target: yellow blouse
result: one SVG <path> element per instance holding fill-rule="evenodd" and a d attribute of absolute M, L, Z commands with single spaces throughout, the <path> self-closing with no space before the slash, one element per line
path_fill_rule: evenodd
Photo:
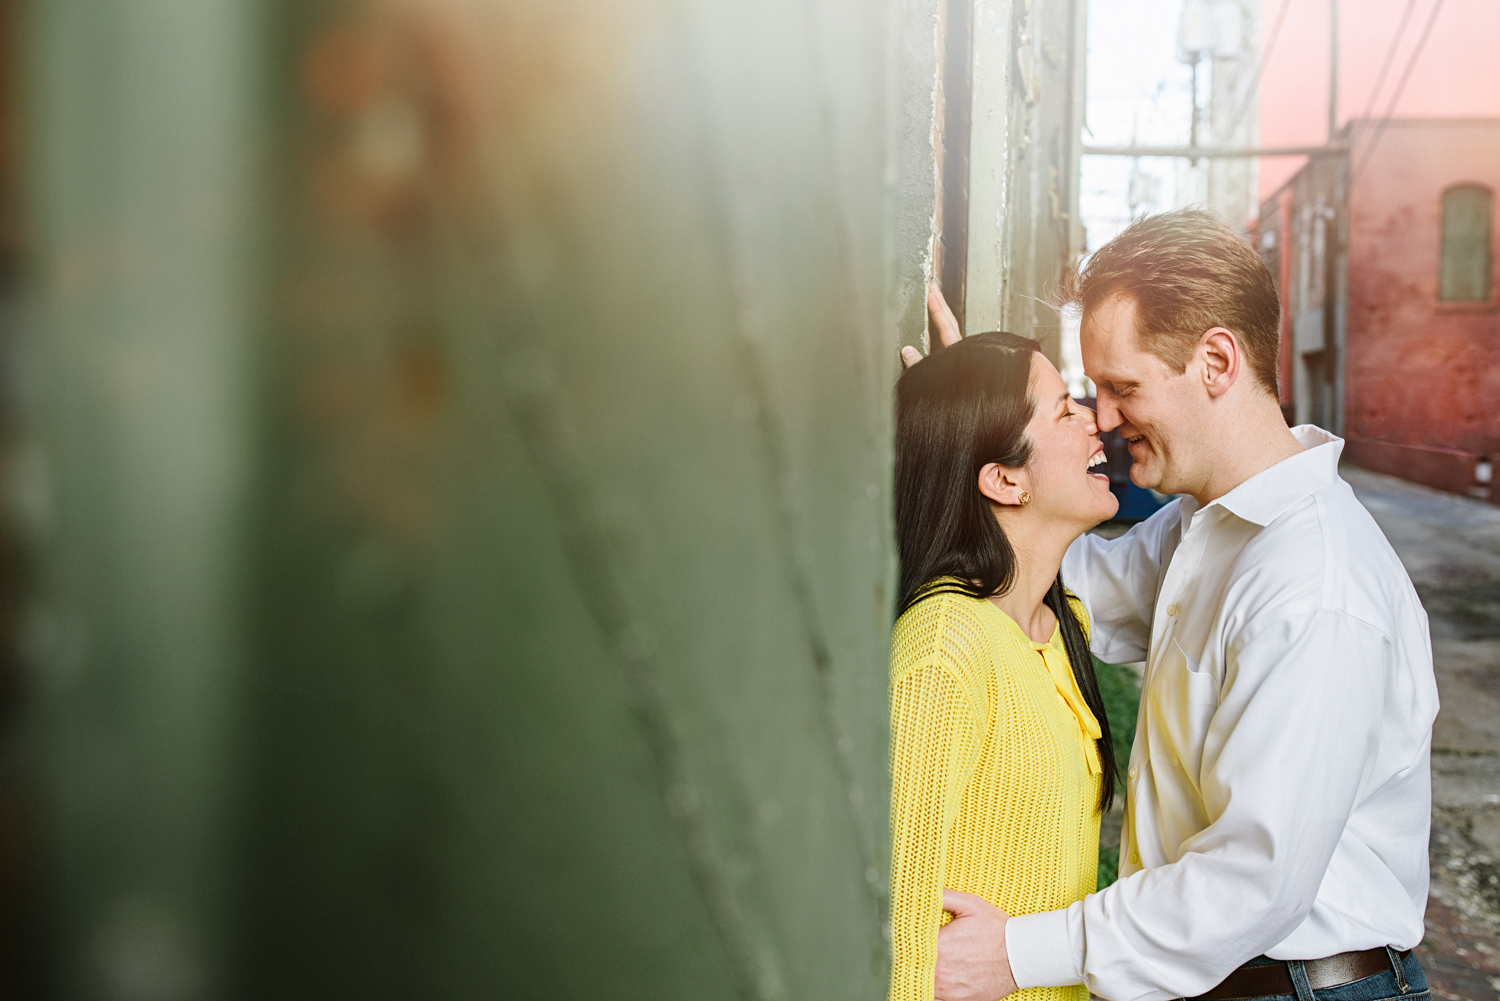
<path fill-rule="evenodd" d="M 940 908 L 944 887 L 976 894 L 1014 915 L 1066 907 L 1096 889 L 1101 771 L 1094 741 L 1100 727 L 1077 689 L 1059 629 L 1046 644 L 1035 642 L 994 603 L 957 594 L 936 594 L 918 601 L 901 616 L 894 629 L 891 669 L 892 862 L 891 867 L 892 1001 L 933 1001 L 938 928 L 952 917 Z M 1078 987 L 1022 989 L 1011 997 L 1028 1001 L 1087 1001 L 1087 989 Z M 1073 605 L 1087 634 L 1088 618 L 1076 600 Z"/>

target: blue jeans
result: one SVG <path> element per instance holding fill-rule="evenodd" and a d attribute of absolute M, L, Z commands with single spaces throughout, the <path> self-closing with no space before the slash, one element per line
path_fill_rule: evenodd
<path fill-rule="evenodd" d="M 1301 962 L 1287 963 L 1296 990 L 1295 994 L 1268 996 L 1253 1001 L 1431 1001 L 1431 994 L 1423 971 L 1415 955 L 1409 952 L 1403 963 L 1396 957 L 1401 969 L 1398 975 L 1396 962 L 1387 970 L 1353 982 L 1334 987 L 1310 991 Z"/>

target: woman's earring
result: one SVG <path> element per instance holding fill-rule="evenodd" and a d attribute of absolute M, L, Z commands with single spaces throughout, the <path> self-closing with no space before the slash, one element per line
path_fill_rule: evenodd
<path fill-rule="evenodd" d="M 1023 491 L 1022 492 L 1019 499 L 1022 506 L 1024 506 L 1030 503 L 1032 498 L 1029 492 Z"/>

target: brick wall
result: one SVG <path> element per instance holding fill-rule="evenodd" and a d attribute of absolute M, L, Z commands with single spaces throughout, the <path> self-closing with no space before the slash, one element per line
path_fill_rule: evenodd
<path fill-rule="evenodd" d="M 1437 299 L 1443 191 L 1457 183 L 1480 183 L 1500 193 L 1500 121 L 1398 122 L 1390 122 L 1364 169 L 1356 174 L 1348 208 L 1348 284 L 1344 427 L 1349 442 L 1348 457 L 1359 464 L 1457 492 L 1472 490 L 1477 457 L 1500 454 L 1500 286 L 1492 235 L 1490 300 L 1479 304 L 1444 303 Z M 1356 167 L 1373 133 L 1373 124 L 1355 123 L 1352 160 Z"/>

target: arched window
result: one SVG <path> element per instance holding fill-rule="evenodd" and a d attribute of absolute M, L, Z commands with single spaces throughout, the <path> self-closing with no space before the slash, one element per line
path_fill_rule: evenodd
<path fill-rule="evenodd" d="M 1492 195 L 1489 189 L 1476 185 L 1457 185 L 1446 190 L 1442 198 L 1442 238 L 1439 299 L 1449 301 L 1487 301 L 1490 292 Z"/>

